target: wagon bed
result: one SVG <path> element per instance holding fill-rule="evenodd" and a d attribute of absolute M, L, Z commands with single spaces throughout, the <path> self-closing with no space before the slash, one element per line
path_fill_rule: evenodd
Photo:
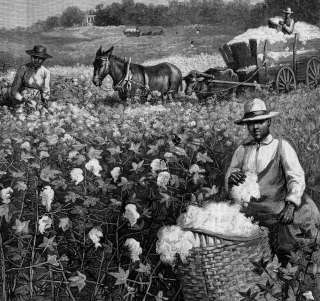
<path fill-rule="evenodd" d="M 257 83 L 272 86 L 280 92 L 287 92 L 296 88 L 297 83 L 304 82 L 309 88 L 314 88 L 320 85 L 320 37 L 311 41 L 308 43 L 300 41 L 296 33 L 293 39 L 287 43 L 285 49 L 283 44 L 273 45 L 266 40 L 264 41 L 263 45 L 259 44 L 256 39 L 250 39 L 249 43 L 243 42 L 239 42 L 231 44 L 225 44 L 219 49 L 227 66 L 232 69 L 238 74 L 240 82 L 252 82 L 256 81 Z"/>

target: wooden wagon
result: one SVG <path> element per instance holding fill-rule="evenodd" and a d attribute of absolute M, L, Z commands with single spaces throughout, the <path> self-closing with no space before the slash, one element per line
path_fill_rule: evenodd
<path fill-rule="evenodd" d="M 219 49 L 227 66 L 232 69 L 239 75 L 240 85 L 250 86 L 254 81 L 262 86 L 274 87 L 278 92 L 288 92 L 296 88 L 298 83 L 304 82 L 309 88 L 314 88 L 320 85 L 320 38 L 308 41 L 299 39 L 298 34 L 296 34 L 285 43 L 285 42 L 271 44 L 266 40 L 262 42 L 255 39 L 251 39 L 247 42 L 239 42 L 231 44 L 225 44 Z"/>

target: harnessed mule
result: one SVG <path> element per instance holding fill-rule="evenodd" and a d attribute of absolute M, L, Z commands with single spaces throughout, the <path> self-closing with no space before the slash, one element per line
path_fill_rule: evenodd
<path fill-rule="evenodd" d="M 132 63 L 116 56 L 112 55 L 113 47 L 104 52 L 101 46 L 97 52 L 93 65 L 94 67 L 93 82 L 96 86 L 101 86 L 103 80 L 108 74 L 112 78 L 114 90 L 118 91 L 120 97 L 123 101 L 128 97 L 136 96 L 139 91 L 143 91 L 147 94 L 152 91 L 157 91 L 161 93 L 163 97 L 167 94 L 170 100 L 172 100 L 174 95 L 176 95 L 182 86 L 182 73 L 175 65 L 168 63 L 162 63 L 152 66 L 144 66 Z"/>

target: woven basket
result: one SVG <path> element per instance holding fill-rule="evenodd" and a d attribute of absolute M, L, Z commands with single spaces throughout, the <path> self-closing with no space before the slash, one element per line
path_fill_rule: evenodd
<path fill-rule="evenodd" d="M 242 298 L 238 291 L 246 291 L 250 288 L 253 288 L 257 283 L 261 283 L 265 284 L 267 278 L 258 275 L 253 272 L 253 266 L 251 261 L 258 261 L 263 257 L 267 259 L 271 256 L 267 231 L 262 231 L 253 237 L 248 238 L 234 237 L 228 237 L 216 234 L 206 231 L 191 229 L 195 236 L 200 239 L 200 247 L 194 248 L 191 251 L 186 264 L 180 263 L 177 268 L 179 278 L 180 278 L 185 301 L 195 301 L 199 300 L 206 301 L 238 301 Z"/>

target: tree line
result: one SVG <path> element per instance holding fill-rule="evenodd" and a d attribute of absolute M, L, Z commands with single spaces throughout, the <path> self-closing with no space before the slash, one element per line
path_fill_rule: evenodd
<path fill-rule="evenodd" d="M 135 3 L 134 0 L 123 0 L 120 2 L 115 2 L 109 5 L 100 4 L 91 12 L 95 14 L 95 21 L 94 25 L 98 26 L 121 25 L 128 25 L 141 26 L 145 25 L 168 26 L 198 24 L 231 24 L 247 28 L 266 24 L 268 18 L 277 15 L 281 15 L 281 10 L 289 6 L 294 10 L 294 19 L 320 25 L 320 0 L 265 0 L 265 2 L 254 5 L 249 5 L 247 0 L 235 0 L 232 2 L 226 2 L 222 0 L 185 0 L 183 3 L 178 0 L 169 0 L 168 5 L 155 5 L 151 4 L 147 5 L 139 2 Z M 68 8 L 59 16 L 51 16 L 44 21 L 38 22 L 33 27 L 41 27 L 42 30 L 49 30 L 55 27 L 68 27 L 82 25 L 86 13 L 74 6 Z"/>

